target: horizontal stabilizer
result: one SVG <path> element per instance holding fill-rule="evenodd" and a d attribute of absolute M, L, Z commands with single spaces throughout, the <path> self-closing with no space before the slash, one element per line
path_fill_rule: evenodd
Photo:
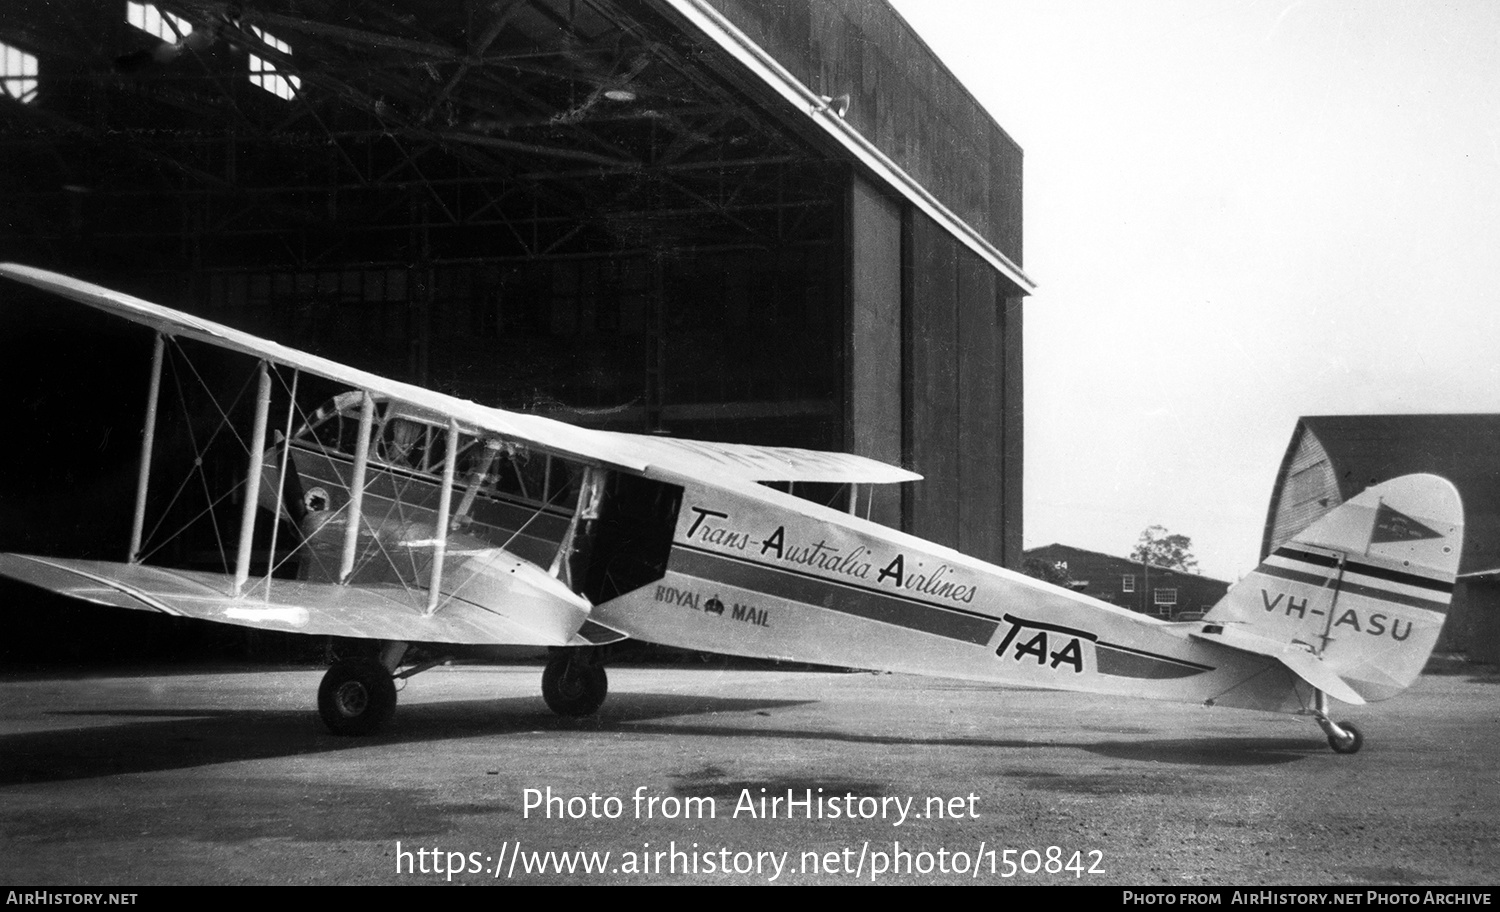
<path fill-rule="evenodd" d="M 1363 705 L 1367 701 L 1350 687 L 1317 657 L 1304 647 L 1280 643 L 1254 634 L 1237 625 L 1206 624 L 1200 632 L 1191 635 L 1194 639 L 1217 643 L 1239 650 L 1276 659 L 1304 681 L 1332 697 L 1354 705 Z"/>

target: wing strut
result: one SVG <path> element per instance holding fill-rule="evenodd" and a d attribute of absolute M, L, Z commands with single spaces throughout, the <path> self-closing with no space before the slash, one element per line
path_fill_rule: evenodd
<path fill-rule="evenodd" d="M 434 550 L 426 613 L 429 617 L 436 611 L 441 593 L 442 574 L 449 528 L 452 494 L 455 478 L 459 433 L 456 419 L 450 417 L 448 425 L 446 452 L 443 475 L 439 495 L 438 513 L 435 527 L 433 544 Z"/>
<path fill-rule="evenodd" d="M 284 508 L 286 489 L 287 473 L 292 461 L 290 445 L 290 438 L 297 409 L 297 389 L 300 378 L 300 371 L 294 368 L 288 396 L 287 418 L 285 430 L 278 434 L 282 446 L 278 469 L 274 502 L 278 505 L 272 523 L 265 584 L 265 599 L 269 604 L 271 592 L 271 581 L 278 565 L 277 558 L 277 545 L 280 526 L 280 514 Z"/>
<path fill-rule="evenodd" d="M 261 360 L 258 364 L 258 385 L 252 434 L 249 446 L 250 460 L 243 505 L 234 579 L 231 596 L 238 599 L 248 578 L 253 539 L 254 524 L 258 505 L 271 393 L 271 384 L 267 361 Z"/>
<path fill-rule="evenodd" d="M 366 485 L 369 452 L 374 413 L 374 400 L 370 391 L 362 391 L 360 419 L 347 511 L 345 537 L 338 579 L 340 583 L 347 584 L 352 574 L 357 553 L 358 535 L 362 522 L 362 503 Z"/>
<path fill-rule="evenodd" d="M 138 563 L 142 544 L 148 485 L 156 425 L 165 348 L 165 336 L 159 332 L 154 335 L 152 364 L 144 424 L 137 489 L 128 558 L 129 563 Z"/>

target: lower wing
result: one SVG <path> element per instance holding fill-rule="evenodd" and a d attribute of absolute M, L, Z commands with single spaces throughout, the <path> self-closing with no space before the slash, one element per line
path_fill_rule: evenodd
<path fill-rule="evenodd" d="M 238 598 L 228 594 L 228 575 L 133 564 L 0 553 L 0 574 L 63 595 L 107 606 L 156 612 L 246 627 L 316 635 L 412 642 L 487 645 L 583 646 L 623 638 L 589 620 L 590 604 L 536 566 L 515 557 L 503 574 L 454 574 L 455 591 L 445 591 L 436 612 L 425 612 L 426 592 L 395 584 L 357 585 L 277 579 L 254 581 Z"/>

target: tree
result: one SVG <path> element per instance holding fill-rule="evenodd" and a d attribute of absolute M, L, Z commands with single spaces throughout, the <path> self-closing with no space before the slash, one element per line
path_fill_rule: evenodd
<path fill-rule="evenodd" d="M 1131 553 L 1131 559 L 1139 563 L 1197 574 L 1198 564 L 1192 553 L 1192 542 L 1188 536 L 1168 533 L 1167 529 L 1159 525 L 1152 525 L 1142 531 L 1135 549 Z"/>

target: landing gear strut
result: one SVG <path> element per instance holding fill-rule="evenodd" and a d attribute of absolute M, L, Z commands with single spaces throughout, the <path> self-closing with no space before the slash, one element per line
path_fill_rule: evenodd
<path fill-rule="evenodd" d="M 1326 735 L 1329 745 L 1334 752 L 1341 754 L 1355 754 L 1362 748 L 1363 739 L 1361 731 L 1352 723 L 1345 721 L 1335 723 L 1327 714 L 1328 707 L 1326 695 L 1320 690 L 1316 692 L 1313 716 Z"/>
<path fill-rule="evenodd" d="M 608 689 L 606 672 L 592 649 L 568 649 L 554 654 L 549 660 L 542 677 L 542 695 L 549 708 L 559 715 L 571 717 L 589 716 L 597 711 L 606 699 Z"/>

